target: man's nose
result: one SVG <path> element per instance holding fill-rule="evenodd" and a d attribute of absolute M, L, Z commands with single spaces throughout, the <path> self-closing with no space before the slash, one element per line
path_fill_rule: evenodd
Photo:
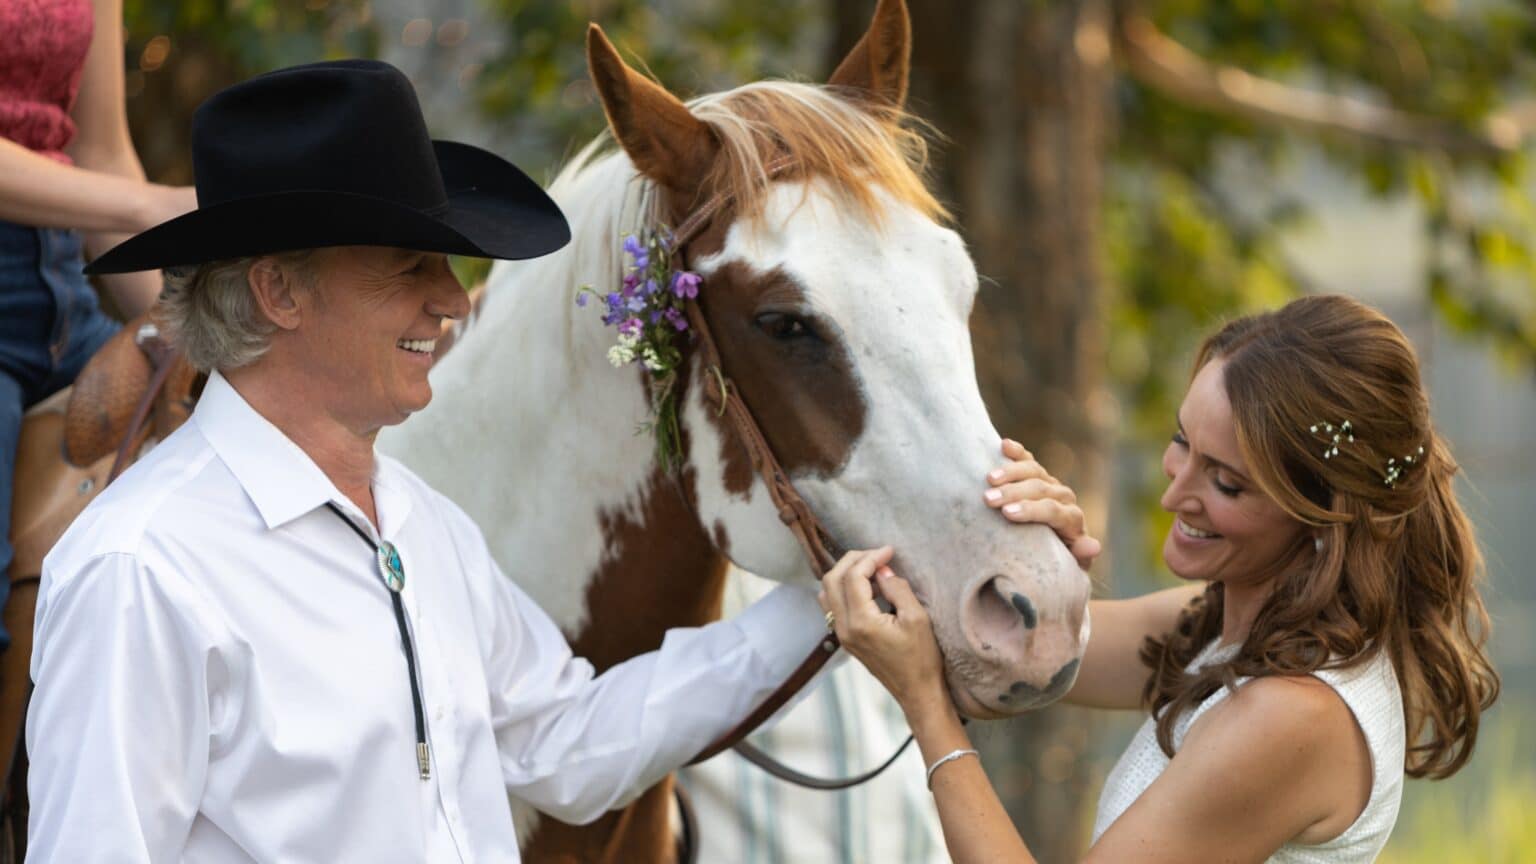
<path fill-rule="evenodd" d="M 428 306 L 428 310 L 432 315 L 459 320 L 468 316 L 471 306 L 469 295 L 450 268 L 445 265 L 441 276 L 435 282 Z"/>

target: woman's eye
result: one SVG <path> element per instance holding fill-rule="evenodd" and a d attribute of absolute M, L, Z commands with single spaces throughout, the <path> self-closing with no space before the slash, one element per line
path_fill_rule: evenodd
<path fill-rule="evenodd" d="M 1229 485 L 1224 483 L 1218 478 L 1213 478 L 1212 483 L 1218 492 L 1228 497 L 1235 497 L 1242 491 L 1241 487 Z"/>
<path fill-rule="evenodd" d="M 771 312 L 758 315 L 754 321 L 760 329 L 772 338 L 783 341 L 791 341 L 814 336 L 814 331 L 805 320 L 791 314 Z"/>
<path fill-rule="evenodd" d="M 1176 430 L 1172 435 L 1171 440 L 1173 443 L 1182 447 L 1187 447 L 1188 445 L 1187 439 L 1184 435 L 1182 431 Z"/>

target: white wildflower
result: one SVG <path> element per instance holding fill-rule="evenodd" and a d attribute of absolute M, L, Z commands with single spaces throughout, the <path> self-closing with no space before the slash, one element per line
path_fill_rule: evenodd
<path fill-rule="evenodd" d="M 634 361 L 636 357 L 636 349 L 639 341 L 637 337 L 624 335 L 620 335 L 617 344 L 610 348 L 607 355 L 609 362 L 616 367 L 621 367 Z"/>
<path fill-rule="evenodd" d="M 642 350 L 640 356 L 645 367 L 649 370 L 655 372 L 660 371 L 664 368 L 661 360 L 654 346 L 646 345 Z"/>

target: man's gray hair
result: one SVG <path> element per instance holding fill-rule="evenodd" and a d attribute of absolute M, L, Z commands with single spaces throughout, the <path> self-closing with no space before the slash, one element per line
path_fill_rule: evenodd
<path fill-rule="evenodd" d="M 249 282 L 249 270 L 263 255 L 163 270 L 166 284 L 161 296 L 158 317 L 169 337 L 193 367 L 201 371 L 233 369 L 249 365 L 266 352 L 275 326 L 265 316 L 254 298 Z M 314 287 L 314 274 L 310 265 L 311 250 L 273 254 L 282 266 L 301 280 L 306 287 Z"/>

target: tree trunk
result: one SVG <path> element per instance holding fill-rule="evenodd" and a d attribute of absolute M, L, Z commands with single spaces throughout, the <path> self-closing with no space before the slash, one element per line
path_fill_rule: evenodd
<path fill-rule="evenodd" d="M 908 0 L 913 17 L 914 45 L 911 110 L 933 123 L 948 140 L 935 155 L 940 196 L 951 204 L 983 278 L 972 326 L 981 390 L 999 430 L 1025 443 L 1046 467 L 1076 488 L 1095 529 L 1102 537 L 1107 483 L 1107 424 L 1113 405 L 1104 383 L 1104 284 L 1101 241 L 1101 198 L 1112 93 L 1110 10 L 1107 0 L 967 0 Z M 1077 709 L 1056 707 L 977 732 L 990 776 L 1020 831 L 1039 859 L 1049 862 L 1076 860 L 1084 845 L 1081 816 L 1087 784 L 1087 717 Z M 865 26 L 873 2 L 834 2 L 834 58 L 840 58 Z"/>

